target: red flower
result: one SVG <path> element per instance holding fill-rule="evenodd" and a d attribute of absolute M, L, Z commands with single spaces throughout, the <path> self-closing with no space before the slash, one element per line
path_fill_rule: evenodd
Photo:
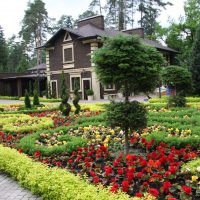
<path fill-rule="evenodd" d="M 169 198 L 167 199 L 169 200 L 178 200 L 175 198 L 171 197 Z"/>
<path fill-rule="evenodd" d="M 136 195 L 134 196 L 138 197 L 142 197 L 143 196 L 142 193 L 136 193 Z"/>
<path fill-rule="evenodd" d="M 125 179 L 122 183 L 122 185 L 124 188 L 128 188 L 129 186 L 129 182 L 126 180 Z"/>
<path fill-rule="evenodd" d="M 182 186 L 182 190 L 188 195 L 190 195 L 190 194 L 192 190 L 192 188 L 188 186 Z"/>
<path fill-rule="evenodd" d="M 41 152 L 40 151 L 36 151 L 34 154 L 35 157 L 39 157 L 41 154 Z"/>
<path fill-rule="evenodd" d="M 23 149 L 20 148 L 18 151 L 20 154 L 23 153 Z"/>
<path fill-rule="evenodd" d="M 159 193 L 157 189 L 154 188 L 150 188 L 148 191 L 151 195 L 157 197 Z"/>
<path fill-rule="evenodd" d="M 95 183 L 99 183 L 100 182 L 100 178 L 96 176 L 94 177 L 93 178 L 93 182 Z"/>
<path fill-rule="evenodd" d="M 113 185 L 110 189 L 111 192 L 116 193 L 117 193 L 117 187 L 116 189 Z"/>
<path fill-rule="evenodd" d="M 109 166 L 105 166 L 104 169 L 107 177 L 108 176 L 112 173 L 112 168 Z"/>
<path fill-rule="evenodd" d="M 170 188 L 171 184 L 169 181 L 165 181 L 163 184 L 163 190 L 167 192 L 168 192 L 169 188 Z"/>
<path fill-rule="evenodd" d="M 123 169 L 122 168 L 118 168 L 117 173 L 120 175 L 124 174 L 123 173 Z"/>

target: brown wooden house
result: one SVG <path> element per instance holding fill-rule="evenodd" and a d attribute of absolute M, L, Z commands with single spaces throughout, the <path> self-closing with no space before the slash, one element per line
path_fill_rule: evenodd
<path fill-rule="evenodd" d="M 157 48 L 163 54 L 166 59 L 167 63 L 172 64 L 176 51 L 158 43 L 144 38 L 144 33 L 143 28 L 138 28 L 129 30 L 119 31 L 105 28 L 104 23 L 104 17 L 100 15 L 78 21 L 77 28 L 73 30 L 68 28 L 61 28 L 40 48 L 44 48 L 46 52 L 46 73 L 42 74 L 41 81 L 43 86 L 47 78 L 48 83 L 50 83 L 52 90 L 56 97 L 60 96 L 61 73 L 64 71 L 67 88 L 71 95 L 73 93 L 75 80 L 79 82 L 79 91 L 82 99 L 87 99 L 86 90 L 91 89 L 94 91 L 94 99 L 98 100 L 104 98 L 104 94 L 115 95 L 117 94 L 115 86 L 111 84 L 104 87 L 97 79 L 94 69 L 94 63 L 91 63 L 91 53 L 96 49 L 102 46 L 99 37 L 104 36 L 112 37 L 118 34 L 135 34 L 140 36 L 144 43 Z M 28 71 L 24 74 L 20 75 L 20 74 L 11 75 L 0 77 L 0 84 L 5 86 L 1 86 L 0 95 L 15 95 L 20 96 L 24 94 L 24 90 L 28 80 L 36 79 L 38 75 L 32 71 Z M 10 88 L 6 90 L 3 88 Z"/>
<path fill-rule="evenodd" d="M 100 15 L 78 21 L 78 25 L 77 29 L 62 28 L 57 31 L 46 43 L 42 48 L 45 48 L 46 52 L 47 80 L 51 82 L 52 90 L 56 91 L 58 97 L 60 93 L 60 78 L 62 71 L 64 71 L 67 84 L 67 88 L 70 93 L 73 93 L 75 80 L 79 81 L 79 91 L 83 99 L 87 99 L 86 90 L 91 88 L 94 92 L 94 99 L 98 100 L 102 98 L 104 94 L 116 94 L 115 86 L 111 84 L 106 86 L 101 85 L 101 83 L 97 80 L 96 75 L 94 71 L 94 65 L 91 61 L 91 53 L 102 45 L 100 42 L 99 37 L 104 36 L 114 36 L 119 33 L 124 34 L 136 34 L 140 36 L 146 44 L 156 47 L 160 51 L 161 51 L 166 58 L 167 62 L 171 64 L 175 55 L 176 51 L 172 49 L 162 45 L 154 41 L 149 40 L 144 38 L 144 32 L 142 28 L 127 30 L 120 32 L 112 29 L 108 29 L 104 27 L 104 18 Z"/>

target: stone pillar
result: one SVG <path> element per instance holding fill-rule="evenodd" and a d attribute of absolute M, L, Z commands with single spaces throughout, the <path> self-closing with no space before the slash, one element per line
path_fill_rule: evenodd
<path fill-rule="evenodd" d="M 51 79 L 50 76 L 50 69 L 49 56 L 49 50 L 46 50 L 46 71 L 47 77 L 47 81 L 48 85 Z"/>
<path fill-rule="evenodd" d="M 94 68 L 95 64 L 91 62 L 92 70 L 91 74 L 92 78 L 92 89 L 94 92 L 94 100 L 100 100 L 100 83 L 98 79 L 97 78 Z M 91 44 L 91 55 L 98 47 L 98 43 L 94 43 L 96 42 L 92 43 Z M 91 57 L 92 59 L 92 54 Z"/>

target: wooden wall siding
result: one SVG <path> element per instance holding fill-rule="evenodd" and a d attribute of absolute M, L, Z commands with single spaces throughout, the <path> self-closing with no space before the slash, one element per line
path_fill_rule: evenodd
<path fill-rule="evenodd" d="M 74 68 L 87 68 L 91 66 L 90 59 L 90 54 L 89 56 L 90 50 L 90 44 L 82 44 L 82 42 L 77 40 L 77 37 L 71 34 L 72 41 L 68 41 L 64 42 L 63 41 L 65 34 L 65 32 L 63 32 L 60 36 L 55 42 L 54 50 L 50 50 L 49 56 L 50 64 L 50 70 L 53 71 L 62 70 L 63 68 L 63 54 L 62 45 L 65 44 L 73 42 L 74 46 L 74 60 L 75 60 L 74 64 Z"/>
<path fill-rule="evenodd" d="M 75 68 L 86 68 L 91 67 L 90 57 L 89 53 L 90 55 L 90 44 L 84 44 L 81 42 L 77 40 L 74 43 L 74 52 Z"/>

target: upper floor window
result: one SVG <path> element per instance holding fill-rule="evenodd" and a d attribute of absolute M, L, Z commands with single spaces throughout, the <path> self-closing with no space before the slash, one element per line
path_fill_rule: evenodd
<path fill-rule="evenodd" d="M 67 44 L 63 46 L 63 63 L 69 63 L 74 62 L 74 55 L 73 48 L 73 44 Z"/>
<path fill-rule="evenodd" d="M 107 91 L 115 90 L 115 85 L 111 83 L 112 84 L 106 84 L 108 85 L 104 86 L 104 90 Z"/>

